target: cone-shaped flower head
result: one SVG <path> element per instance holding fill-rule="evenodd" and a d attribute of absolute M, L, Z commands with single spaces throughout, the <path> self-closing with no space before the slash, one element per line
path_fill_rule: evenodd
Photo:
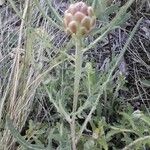
<path fill-rule="evenodd" d="M 65 28 L 67 32 L 67 33 L 74 34 L 72 33 L 77 34 L 84 35 L 90 32 L 93 27 L 94 27 L 96 20 L 96 18 L 94 14 L 93 9 L 92 7 L 88 6 L 83 2 L 78 2 L 74 4 L 71 4 L 67 10 L 65 11 L 64 16 L 64 22 Z"/>

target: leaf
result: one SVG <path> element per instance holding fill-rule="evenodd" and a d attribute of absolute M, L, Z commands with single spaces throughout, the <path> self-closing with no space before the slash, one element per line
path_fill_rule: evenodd
<path fill-rule="evenodd" d="M 100 139 L 99 137 L 99 141 L 100 145 L 105 149 L 103 150 L 108 150 L 108 145 L 106 140 L 105 137 L 101 137 Z"/>
<path fill-rule="evenodd" d="M 89 93 L 90 94 L 94 84 L 97 82 L 96 79 L 96 75 L 94 69 L 92 68 L 92 64 L 89 62 L 87 62 L 85 68 L 85 69 L 87 73 L 87 77 L 86 82 Z"/>
<path fill-rule="evenodd" d="M 110 128 L 112 129 L 107 133 L 106 138 L 107 140 L 111 140 L 111 137 L 115 135 L 115 134 L 127 132 L 128 133 L 135 133 L 135 131 L 127 129 L 120 128 L 111 126 Z"/>
<path fill-rule="evenodd" d="M 99 0 L 98 2 L 99 4 L 97 6 L 96 13 L 96 17 L 100 19 L 100 20 L 104 22 L 108 22 L 109 21 L 109 17 L 105 12 L 107 8 L 107 4 L 106 0 Z"/>
<path fill-rule="evenodd" d="M 128 121 L 131 126 L 132 126 L 133 130 L 137 130 L 137 127 L 136 127 L 134 122 L 132 116 L 131 116 L 128 114 L 124 112 L 119 113 Z"/>
<path fill-rule="evenodd" d="M 113 13 L 116 13 L 119 9 L 119 7 L 118 2 L 117 4 L 109 6 L 105 11 L 105 14 L 109 15 Z"/>
<path fill-rule="evenodd" d="M 20 145 L 30 150 L 47 150 L 47 148 L 42 147 L 44 146 L 35 145 L 28 143 L 20 134 L 14 127 L 12 122 L 8 116 L 6 118 L 6 122 L 7 126 L 11 133 Z"/>
<path fill-rule="evenodd" d="M 93 0 L 92 6 L 95 11 L 95 9 L 98 3 L 98 0 Z"/>
<path fill-rule="evenodd" d="M 126 2 L 126 4 L 121 7 L 119 11 L 110 23 L 103 27 L 102 26 L 102 30 L 101 28 L 97 30 L 93 31 L 94 36 L 95 35 L 99 33 L 104 34 L 106 32 L 108 32 L 113 29 L 120 25 L 120 21 L 121 23 L 122 21 L 127 19 L 129 17 L 129 13 L 126 14 L 127 9 L 129 8 L 134 1 L 135 0 L 128 0 L 130 1 Z"/>
<path fill-rule="evenodd" d="M 124 15 L 129 6 L 135 1 L 133 0 L 129 0 L 131 1 L 128 1 L 125 5 L 121 7 L 120 11 L 118 12 L 116 16 L 111 22 L 104 30 L 103 28 L 103 33 L 96 39 L 85 48 L 81 51 L 85 52 L 87 51 L 100 41 L 104 39 L 103 38 L 113 29 L 116 28 L 117 24 L 118 26 L 118 20 L 120 21 Z M 124 54 L 127 49 L 128 45 L 130 44 L 131 40 L 133 37 L 142 20 L 142 18 L 140 19 L 139 20 L 133 29 L 130 35 L 130 36 L 127 41 L 126 44 L 125 44 L 121 54 L 120 55 L 119 60 L 118 58 L 117 64 L 118 66 L 118 60 L 120 63 L 120 57 L 122 60 L 122 58 Z M 116 66 L 115 67 L 116 69 Z"/>
<path fill-rule="evenodd" d="M 132 113 L 132 117 L 139 120 L 139 119 L 146 123 L 146 124 L 150 126 L 150 117 L 149 117 L 142 113 L 144 112 L 137 110 Z"/>
<path fill-rule="evenodd" d="M 118 26 L 118 23 L 121 21 L 119 20 L 123 20 L 122 19 L 125 15 L 127 10 L 131 5 L 134 1 L 135 0 L 128 0 L 130 1 L 126 2 L 126 4 L 121 7 L 115 18 L 111 21 L 110 25 L 113 25 Z"/>
<path fill-rule="evenodd" d="M 141 83 L 146 87 L 150 87 L 150 80 L 141 80 Z"/>
<path fill-rule="evenodd" d="M 95 140 L 88 140 L 84 145 L 84 150 L 89 150 L 94 149 L 95 142 L 93 141 Z"/>
<path fill-rule="evenodd" d="M 149 144 L 150 147 L 150 136 L 141 137 L 142 137 L 137 139 L 125 147 L 125 148 L 122 149 L 122 150 L 130 150 L 133 149 L 133 147 L 135 147 L 137 148 L 142 145 L 143 142 L 145 145 L 146 143 Z M 138 146 L 138 145 L 140 145 Z M 138 147 L 137 147 L 138 146 Z"/>

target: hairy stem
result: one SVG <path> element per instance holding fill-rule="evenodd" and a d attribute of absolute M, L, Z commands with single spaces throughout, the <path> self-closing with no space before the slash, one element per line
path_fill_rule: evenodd
<path fill-rule="evenodd" d="M 78 100 L 79 92 L 79 87 L 81 75 L 82 69 L 82 52 L 81 50 L 82 46 L 81 37 L 76 36 L 75 39 L 76 48 L 75 59 L 75 71 L 74 86 L 74 91 L 73 104 L 73 108 L 72 112 L 73 112 L 72 120 L 70 124 L 71 131 L 72 143 L 72 149 L 75 150 L 76 150 L 76 127 L 75 120 L 76 116 L 75 113 L 77 109 Z"/>
<path fill-rule="evenodd" d="M 82 46 L 81 42 L 81 38 L 78 38 L 78 36 L 75 40 L 76 44 L 76 48 L 75 61 L 75 72 L 74 87 L 74 91 L 73 106 L 73 113 L 76 111 L 77 107 L 78 98 L 79 92 L 79 85 L 81 76 L 82 66 L 82 52 L 81 50 Z"/>

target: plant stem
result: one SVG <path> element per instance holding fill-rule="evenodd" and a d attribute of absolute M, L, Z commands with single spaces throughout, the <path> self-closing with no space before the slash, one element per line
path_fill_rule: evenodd
<path fill-rule="evenodd" d="M 77 107 L 78 98 L 79 92 L 79 85 L 81 76 L 82 68 L 82 50 L 81 52 L 82 45 L 81 38 L 76 37 L 75 41 L 76 43 L 76 47 L 75 62 L 75 72 L 74 87 L 74 91 L 73 106 L 73 113 L 76 111 Z"/>
<path fill-rule="evenodd" d="M 81 52 L 82 44 L 81 38 L 80 36 L 76 36 L 75 39 L 76 48 L 75 57 L 75 71 L 74 86 L 74 91 L 73 104 L 73 108 L 72 112 L 73 112 L 72 120 L 70 124 L 71 131 L 72 145 L 72 149 L 75 150 L 76 150 L 76 126 L 75 121 L 76 115 L 74 113 L 76 112 L 77 108 L 78 99 L 79 93 L 79 87 L 81 75 L 82 69 L 82 50 Z"/>

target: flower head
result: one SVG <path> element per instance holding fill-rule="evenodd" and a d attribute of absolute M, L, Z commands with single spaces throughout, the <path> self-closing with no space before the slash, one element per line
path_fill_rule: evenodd
<path fill-rule="evenodd" d="M 65 28 L 67 32 L 68 33 L 73 34 L 77 34 L 84 35 L 90 32 L 93 27 L 94 27 L 96 20 L 96 18 L 94 14 L 93 9 L 92 7 L 88 6 L 83 2 L 81 1 L 82 2 L 78 2 L 74 4 L 71 4 L 67 10 L 65 11 L 64 16 L 64 22 Z"/>

